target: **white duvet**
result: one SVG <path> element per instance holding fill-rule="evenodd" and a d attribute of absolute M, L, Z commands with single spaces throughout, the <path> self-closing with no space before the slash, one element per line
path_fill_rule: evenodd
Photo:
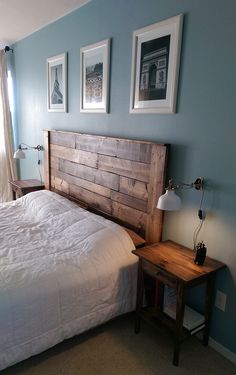
<path fill-rule="evenodd" d="M 39 191 L 27 195 L 15 201 L 0 205 L 0 370 L 40 352 L 72 336 L 104 322 L 117 315 L 134 310 L 136 295 L 137 259 L 131 252 L 134 246 L 128 234 L 118 225 L 101 217 L 88 212 L 62 197 L 50 191 Z"/>

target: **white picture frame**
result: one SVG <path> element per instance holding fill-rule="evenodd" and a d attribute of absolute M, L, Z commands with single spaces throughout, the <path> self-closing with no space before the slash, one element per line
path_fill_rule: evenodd
<path fill-rule="evenodd" d="M 67 53 L 63 53 L 47 59 L 47 86 L 48 108 L 48 112 L 67 112 Z"/>
<path fill-rule="evenodd" d="M 183 14 L 176 16 L 137 30 L 133 32 L 132 62 L 131 73 L 130 108 L 130 113 L 135 114 L 175 113 L 176 109 L 176 102 L 180 55 L 182 34 Z"/>
<path fill-rule="evenodd" d="M 106 39 L 97 43 L 86 46 L 80 49 L 80 112 L 85 113 L 108 113 L 109 109 L 109 86 L 110 64 L 110 39 Z"/>

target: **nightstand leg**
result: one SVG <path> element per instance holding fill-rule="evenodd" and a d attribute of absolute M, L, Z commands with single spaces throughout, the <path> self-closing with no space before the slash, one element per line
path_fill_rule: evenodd
<path fill-rule="evenodd" d="M 183 321 L 184 317 L 185 301 L 185 288 L 183 284 L 182 283 L 178 283 L 177 287 L 177 291 L 176 312 L 176 325 L 175 332 L 174 345 L 174 349 L 173 364 L 178 367 L 179 362 L 180 344 L 182 332 Z"/>
<path fill-rule="evenodd" d="M 16 192 L 13 190 L 12 189 L 13 200 L 16 200 Z"/>
<path fill-rule="evenodd" d="M 140 314 L 142 309 L 143 301 L 143 287 L 144 289 L 143 282 L 143 277 L 142 264 L 142 260 L 143 259 L 139 258 L 138 271 L 137 294 L 136 307 L 135 325 L 135 329 L 134 329 L 136 334 L 140 332 Z"/>
<path fill-rule="evenodd" d="M 206 346 L 208 345 L 209 334 L 210 326 L 210 322 L 212 310 L 213 302 L 213 292 L 215 279 L 215 275 L 214 274 L 210 274 L 207 279 L 206 292 L 205 311 L 205 326 L 203 338 L 203 345 Z"/>

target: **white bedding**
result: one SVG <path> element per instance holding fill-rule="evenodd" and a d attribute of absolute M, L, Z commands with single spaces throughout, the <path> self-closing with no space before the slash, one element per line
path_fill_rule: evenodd
<path fill-rule="evenodd" d="M 39 191 L 27 195 L 15 201 L 0 205 L 0 370 L 40 352 L 45 350 L 63 340 L 104 322 L 115 316 L 134 310 L 136 295 L 137 259 L 131 252 L 134 247 L 132 241 L 125 231 L 118 225 L 101 217 L 88 212 L 62 197 L 49 191 Z"/>

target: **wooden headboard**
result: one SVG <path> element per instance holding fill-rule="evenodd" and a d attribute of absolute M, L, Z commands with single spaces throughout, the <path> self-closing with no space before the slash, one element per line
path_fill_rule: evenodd
<path fill-rule="evenodd" d="M 84 204 L 88 209 L 106 216 L 134 230 L 145 238 L 148 243 L 160 241 L 162 230 L 162 212 L 156 208 L 158 197 L 163 193 L 168 145 L 150 142 L 68 132 L 51 130 L 44 130 L 44 141 L 45 153 L 44 157 L 45 173 L 45 183 L 46 189 L 51 190 Z"/>

